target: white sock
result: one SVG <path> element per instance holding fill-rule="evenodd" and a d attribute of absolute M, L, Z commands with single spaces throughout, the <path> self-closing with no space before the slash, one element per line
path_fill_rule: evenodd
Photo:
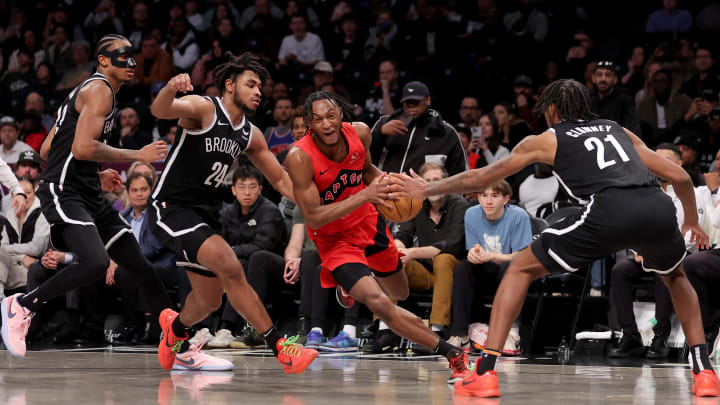
<path fill-rule="evenodd" d="M 433 324 L 431 326 L 431 330 L 435 332 L 442 331 L 444 329 L 443 325 Z"/>
<path fill-rule="evenodd" d="M 389 328 L 385 322 L 381 320 L 379 323 L 379 327 L 378 330 L 384 330 L 389 329 Z"/>
<path fill-rule="evenodd" d="M 354 338 L 356 338 L 357 327 L 353 325 L 351 325 L 345 324 L 342 331 L 346 333 L 349 337 Z"/>
<path fill-rule="evenodd" d="M 311 330 L 311 332 L 316 331 L 314 332 L 319 332 L 320 334 L 324 336 L 324 333 L 322 328 L 318 327 L 313 327 Z"/>

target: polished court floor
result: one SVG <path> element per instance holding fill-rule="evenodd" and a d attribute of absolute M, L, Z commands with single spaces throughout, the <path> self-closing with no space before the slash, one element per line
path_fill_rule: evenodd
<path fill-rule="evenodd" d="M 5 351 L 0 351 L 0 405 L 47 404 L 88 404 L 121 405 L 155 404 L 164 405 L 195 404 L 277 404 L 285 405 L 358 404 L 476 404 L 480 405 L 541 404 L 720 404 L 719 400 L 696 398 L 690 394 L 691 382 L 687 365 L 678 363 L 645 364 L 621 361 L 610 366 L 606 361 L 573 359 L 572 364 L 560 365 L 550 358 L 522 359 L 503 359 L 500 365 L 502 399 L 489 399 L 454 397 L 452 390 L 446 383 L 449 373 L 446 360 L 428 356 L 371 355 L 321 355 L 303 375 L 286 376 L 275 359 L 265 352 L 213 351 L 216 355 L 232 360 L 237 368 L 234 372 L 168 372 L 159 368 L 155 353 L 148 348 L 47 351 L 32 351 L 23 359 L 14 359 Z"/>

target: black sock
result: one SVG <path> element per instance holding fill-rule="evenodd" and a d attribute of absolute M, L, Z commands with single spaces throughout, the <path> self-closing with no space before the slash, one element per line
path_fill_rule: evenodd
<path fill-rule="evenodd" d="M 40 307 L 42 306 L 43 302 L 41 302 L 35 297 L 33 295 L 37 290 L 37 289 L 21 296 L 17 300 L 19 304 L 28 309 L 32 312 L 37 312 Z"/>
<path fill-rule="evenodd" d="M 177 338 L 182 339 L 187 339 L 189 336 L 188 332 L 189 328 L 189 327 L 182 324 L 180 320 L 180 316 L 178 315 L 175 319 L 172 324 L 172 328 L 173 332 Z"/>
<path fill-rule="evenodd" d="M 706 344 L 700 344 L 702 345 L 697 345 L 690 348 L 690 352 L 692 363 L 693 373 L 696 374 L 705 369 L 713 370 L 712 366 L 709 359 Z"/>
<path fill-rule="evenodd" d="M 481 375 L 488 371 L 495 370 L 497 358 L 501 357 L 502 353 L 499 351 L 485 348 L 487 349 L 483 349 L 482 353 L 480 357 L 482 361 L 479 361 L 476 370 L 477 375 Z"/>
<path fill-rule="evenodd" d="M 262 334 L 266 342 L 271 348 L 276 357 L 278 354 L 277 343 L 282 337 L 273 325 L 271 328 Z"/>
<path fill-rule="evenodd" d="M 458 354 L 463 352 L 459 348 L 453 347 L 455 346 L 449 344 L 448 342 L 441 338 L 438 343 L 438 344 L 432 351 L 432 353 L 442 355 L 449 359 L 454 357 Z"/>

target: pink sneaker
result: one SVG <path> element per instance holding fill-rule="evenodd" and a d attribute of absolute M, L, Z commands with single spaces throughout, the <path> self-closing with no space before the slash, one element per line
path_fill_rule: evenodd
<path fill-rule="evenodd" d="M 212 356 L 200 351 L 205 342 L 204 340 L 196 345 L 191 345 L 189 349 L 185 352 L 176 354 L 172 369 L 175 370 L 213 371 L 230 371 L 235 369 L 233 363 L 227 360 Z"/>
<path fill-rule="evenodd" d="M 18 303 L 17 299 L 23 294 L 19 293 L 6 298 L 1 301 L 0 310 L 2 314 L 2 328 L 1 330 L 2 338 L 9 352 L 15 357 L 24 357 L 26 353 L 26 345 L 25 340 L 31 321 L 31 319 L 34 314 L 29 310 Z"/>

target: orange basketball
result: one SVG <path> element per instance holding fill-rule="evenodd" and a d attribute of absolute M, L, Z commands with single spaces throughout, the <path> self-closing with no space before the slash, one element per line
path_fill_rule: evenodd
<path fill-rule="evenodd" d="M 406 222 L 412 220 L 420 211 L 422 207 L 424 199 L 413 199 L 405 197 L 402 197 L 396 200 L 386 200 L 387 203 L 393 207 L 389 208 L 383 205 L 376 205 L 377 210 L 385 217 L 387 221 L 398 223 Z"/>

